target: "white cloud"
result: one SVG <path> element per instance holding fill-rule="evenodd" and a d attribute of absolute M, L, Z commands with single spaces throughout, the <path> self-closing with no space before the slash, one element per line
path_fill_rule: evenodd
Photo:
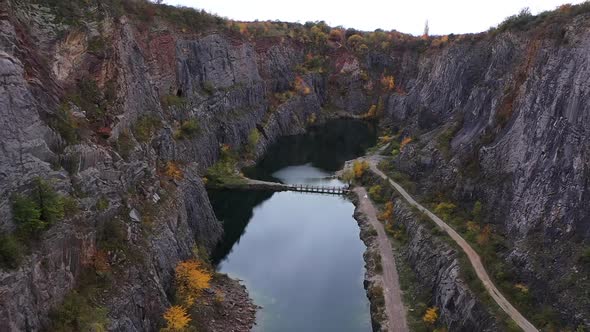
<path fill-rule="evenodd" d="M 260 20 L 277 20 L 293 22 L 301 22 L 323 20 L 333 26 L 340 25 L 370 31 L 380 28 L 386 30 L 394 29 L 405 33 L 422 34 L 425 21 L 429 20 L 431 35 L 438 34 L 480 32 L 498 24 L 507 17 L 517 13 L 524 7 L 529 7 L 534 14 L 547 10 L 551 10 L 566 2 L 581 3 L 583 0 L 475 0 L 372 0 L 348 1 L 296 0 L 285 1 L 275 0 L 165 0 L 168 4 L 188 6 L 206 10 L 231 19 L 247 21 Z"/>

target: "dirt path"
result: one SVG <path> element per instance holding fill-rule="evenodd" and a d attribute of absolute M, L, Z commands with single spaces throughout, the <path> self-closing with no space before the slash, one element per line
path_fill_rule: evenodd
<path fill-rule="evenodd" d="M 408 325 L 406 319 L 406 312 L 402 301 L 402 297 L 397 270 L 391 245 L 382 224 L 377 218 L 377 213 L 376 209 L 370 200 L 364 187 L 356 187 L 354 190 L 358 197 L 359 203 L 358 208 L 366 217 L 370 223 L 377 232 L 377 238 L 381 259 L 381 263 L 383 268 L 382 277 L 385 302 L 385 308 L 389 322 L 389 331 L 396 332 L 404 332 L 409 331 Z"/>
<path fill-rule="evenodd" d="M 513 307 L 510 303 L 500 292 L 492 282 L 484 267 L 478 254 L 473 249 L 454 229 L 449 226 L 441 219 L 425 208 L 417 202 L 398 184 L 388 177 L 381 171 L 377 167 L 379 159 L 376 155 L 366 159 L 370 162 L 370 167 L 373 172 L 390 183 L 404 198 L 410 205 L 417 207 L 420 211 L 424 213 L 451 237 L 462 249 L 467 255 L 469 260 L 474 268 L 478 277 L 482 282 L 488 292 L 495 301 L 516 323 L 520 327 L 526 332 L 539 332 L 515 307 Z"/>

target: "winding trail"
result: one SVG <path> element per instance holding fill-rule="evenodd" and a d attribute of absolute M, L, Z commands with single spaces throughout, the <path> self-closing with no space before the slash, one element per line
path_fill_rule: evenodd
<path fill-rule="evenodd" d="M 365 187 L 355 187 L 353 190 L 358 197 L 359 204 L 358 208 L 365 216 L 377 233 L 378 246 L 381 258 L 382 270 L 382 281 L 385 304 L 385 308 L 389 323 L 389 331 L 394 332 L 405 332 L 409 331 L 406 316 L 405 308 L 402 299 L 402 294 L 399 282 L 399 278 L 392 249 L 391 244 L 382 224 L 377 218 L 377 211 L 374 205 L 369 199 Z"/>
<path fill-rule="evenodd" d="M 516 324 L 526 332 L 538 332 L 538 330 L 503 296 L 491 280 L 483 265 L 479 256 L 475 251 L 454 229 L 449 226 L 441 219 L 417 202 L 398 184 L 392 180 L 380 170 L 376 167 L 380 160 L 379 156 L 372 155 L 366 158 L 369 163 L 371 171 L 385 180 L 396 190 L 397 190 L 410 205 L 414 206 L 424 213 L 452 238 L 461 248 L 467 255 L 469 260 L 475 271 L 477 276 L 482 282 L 489 294 L 500 307 L 504 311 L 516 322 Z"/>

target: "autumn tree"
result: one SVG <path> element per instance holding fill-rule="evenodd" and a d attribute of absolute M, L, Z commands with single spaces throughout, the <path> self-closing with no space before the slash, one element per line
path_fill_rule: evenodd
<path fill-rule="evenodd" d="M 181 262 L 180 262 L 175 269 L 176 275 L 176 279 L 177 293 L 180 299 L 188 306 L 192 305 L 201 294 L 203 290 L 209 287 L 212 276 L 210 272 L 205 268 L 201 262 L 193 259 Z"/>
<path fill-rule="evenodd" d="M 181 306 L 176 305 L 169 308 L 164 314 L 164 318 L 167 323 L 166 329 L 162 329 L 167 332 L 177 331 L 181 331 L 185 329 L 188 325 L 191 319 L 187 313 L 186 309 Z"/>
<path fill-rule="evenodd" d="M 384 90 L 393 91 L 395 87 L 395 80 L 393 76 L 392 75 L 384 76 L 386 75 L 382 76 L 380 82 Z"/>
<path fill-rule="evenodd" d="M 435 208 L 435 213 L 444 220 L 447 220 L 454 211 L 456 207 L 453 203 L 445 202 L 440 202 Z"/>
<path fill-rule="evenodd" d="M 385 204 L 385 206 L 384 210 L 378 217 L 378 219 L 384 222 L 391 221 L 393 216 L 393 212 L 394 206 L 393 202 L 390 201 Z"/>
<path fill-rule="evenodd" d="M 165 175 L 173 179 L 178 180 L 182 179 L 183 175 L 182 172 L 178 166 L 172 161 L 168 161 L 166 165 L 165 171 Z"/>
<path fill-rule="evenodd" d="M 403 138 L 400 144 L 400 151 L 403 151 L 404 147 L 408 144 L 412 142 L 414 140 L 410 137 L 408 136 Z"/>
<path fill-rule="evenodd" d="M 361 178 L 366 170 L 369 168 L 369 165 L 367 161 L 358 161 L 358 160 L 354 162 L 353 167 L 354 177 L 357 179 Z"/>
<path fill-rule="evenodd" d="M 436 307 L 431 307 L 426 310 L 426 312 L 423 317 L 423 321 L 428 324 L 431 325 L 433 325 L 436 321 L 438 318 L 438 308 Z"/>
<path fill-rule="evenodd" d="M 377 107 L 376 105 L 372 105 L 364 116 L 365 118 L 372 119 L 376 117 L 377 113 Z"/>
<path fill-rule="evenodd" d="M 307 95 L 311 93 L 311 89 L 310 88 L 303 79 L 299 76 L 298 75 L 295 79 L 294 86 L 294 90 L 298 93 L 302 95 Z"/>

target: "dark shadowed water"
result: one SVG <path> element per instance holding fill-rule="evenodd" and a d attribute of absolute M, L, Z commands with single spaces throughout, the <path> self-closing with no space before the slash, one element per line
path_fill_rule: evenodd
<path fill-rule="evenodd" d="M 359 237 L 359 228 L 352 216 L 354 208 L 351 202 L 340 196 L 286 192 L 276 193 L 253 191 L 210 191 L 210 197 L 217 217 L 224 222 L 225 235 L 212 257 L 219 271 L 243 280 L 256 304 L 264 308 L 258 311 L 256 331 L 371 331 L 369 305 L 363 287 L 364 263 L 362 257 L 365 248 Z M 338 180 L 329 178 L 346 161 L 364 153 L 365 149 L 375 144 L 375 130 L 364 122 L 339 120 L 312 129 L 308 134 L 283 138 L 269 150 L 264 159 L 254 168 L 245 172 L 251 177 L 288 183 L 304 183 L 334 185 L 343 185 Z"/>

